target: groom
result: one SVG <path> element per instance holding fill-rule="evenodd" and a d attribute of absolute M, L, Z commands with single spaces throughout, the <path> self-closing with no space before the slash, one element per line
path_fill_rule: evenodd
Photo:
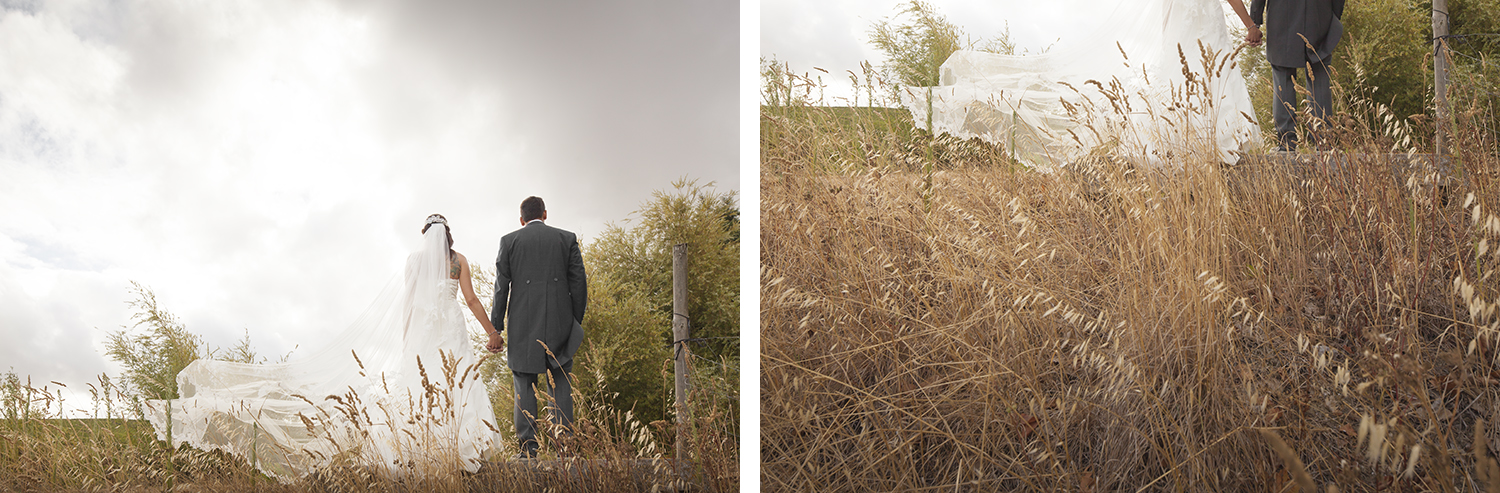
<path fill-rule="evenodd" d="M 552 421 L 566 430 L 571 427 L 573 412 L 570 377 L 573 357 L 585 336 L 581 325 L 587 304 L 587 286 L 585 269 L 576 237 L 573 233 L 546 225 L 547 213 L 543 199 L 533 196 L 521 202 L 521 228 L 502 237 L 498 254 L 491 321 L 496 330 L 489 335 L 488 350 L 496 353 L 506 346 L 499 336 L 506 328 L 507 318 L 510 323 L 508 363 L 513 373 L 515 396 L 514 423 L 522 458 L 534 458 L 538 448 L 536 433 L 537 400 L 534 389 L 542 373 L 548 375 L 547 391 L 558 407 L 551 413 Z"/>
<path fill-rule="evenodd" d="M 1272 66 L 1273 91 L 1272 112 L 1279 143 L 1278 151 L 1295 151 L 1297 143 L 1295 124 L 1296 95 L 1293 83 L 1298 68 L 1307 71 L 1308 87 L 1311 92 L 1311 112 L 1316 122 L 1325 122 L 1332 100 L 1327 65 L 1343 31 L 1340 19 L 1343 12 L 1344 0 L 1252 0 L 1250 15 L 1255 25 L 1266 25 L 1266 58 Z M 1253 46 L 1260 46 L 1261 36 L 1259 29 L 1250 29 L 1246 41 Z"/>

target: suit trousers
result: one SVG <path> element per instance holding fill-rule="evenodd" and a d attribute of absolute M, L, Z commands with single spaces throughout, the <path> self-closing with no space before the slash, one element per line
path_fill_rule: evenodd
<path fill-rule="evenodd" d="M 1325 124 L 1332 102 L 1331 87 L 1326 60 L 1310 63 L 1310 71 L 1305 67 L 1287 67 L 1272 65 L 1273 98 L 1272 110 L 1275 129 L 1280 145 L 1280 150 L 1291 151 L 1296 150 L 1298 137 L 1296 131 L 1296 92 L 1294 84 L 1297 70 L 1304 69 L 1308 80 L 1306 86 L 1311 92 L 1310 104 L 1312 117 L 1317 121 Z"/>
<path fill-rule="evenodd" d="M 514 389 L 516 390 L 514 412 L 515 430 L 521 453 L 525 457 L 535 457 L 539 446 L 536 436 L 537 399 L 534 389 L 538 382 L 540 373 L 513 372 Z M 556 406 L 550 413 L 551 422 L 560 426 L 562 430 L 571 430 L 573 418 L 573 404 L 571 382 L 571 362 L 560 368 L 555 367 L 555 360 L 549 359 L 547 372 L 550 383 L 546 389 Z"/>

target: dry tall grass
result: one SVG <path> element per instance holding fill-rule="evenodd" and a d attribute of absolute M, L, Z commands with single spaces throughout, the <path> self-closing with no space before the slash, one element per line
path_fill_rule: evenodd
<path fill-rule="evenodd" d="M 384 468 L 336 464 L 284 484 L 255 470 L 244 457 L 182 445 L 174 449 L 156 438 L 151 425 L 142 420 L 120 419 L 108 404 L 103 419 L 63 419 L 59 392 L 27 383 L 7 397 L 6 407 L 24 410 L 16 416 L 0 419 L 0 492 L 59 491 L 231 491 L 422 491 L 451 492 L 734 491 L 738 489 L 736 424 L 732 418 L 712 412 L 694 418 L 687 461 L 679 463 L 671 457 L 675 426 L 666 422 L 644 423 L 592 400 L 576 401 L 579 416 L 572 435 L 552 441 L 538 461 L 507 461 L 515 452 L 514 443 L 502 449 L 501 456 L 483 464 L 475 474 L 460 470 L 443 451 L 410 451 L 406 456 L 415 468 L 396 475 Z M 413 429 L 422 434 L 422 423 L 451 418 L 451 400 L 443 396 L 455 381 L 457 365 L 448 360 L 434 382 L 424 381 L 425 394 L 419 397 L 419 407 L 428 412 Z M 367 417 L 384 409 L 368 407 L 352 395 L 344 395 L 335 410 L 354 423 L 368 423 Z M 336 416 L 326 414 L 307 418 L 310 434 L 327 433 L 325 424 Z M 105 402 L 123 402 L 127 399 L 117 393 L 96 398 Z M 557 433 L 546 419 L 538 423 L 547 437 Z M 553 456 L 560 445 L 571 452 L 566 458 Z M 264 454 L 275 453 L 269 443 Z M 499 409 L 502 419 L 510 409 Z"/>
<path fill-rule="evenodd" d="M 1393 167 L 1387 153 L 1414 145 L 1405 138 L 1425 132 L 1379 113 L 1378 105 L 1355 106 L 1371 114 L 1343 115 L 1327 135 L 1331 154 L 1303 155 L 1301 166 L 1257 157 L 1229 167 L 1182 153 L 1157 166 L 1137 166 L 1106 151 L 1046 174 L 1025 170 L 989 144 L 925 137 L 890 114 L 798 105 L 762 109 L 762 482 L 769 491 L 1284 490 L 1315 484 L 1350 491 L 1416 490 L 1463 491 L 1500 488 L 1500 468 L 1487 453 L 1500 444 L 1481 422 L 1500 420 L 1499 279 L 1490 276 L 1500 265 L 1500 164 L 1495 137 L 1459 124 L 1449 173 L 1426 164 Z M 1470 108 L 1459 120 L 1486 118 L 1481 108 Z"/>

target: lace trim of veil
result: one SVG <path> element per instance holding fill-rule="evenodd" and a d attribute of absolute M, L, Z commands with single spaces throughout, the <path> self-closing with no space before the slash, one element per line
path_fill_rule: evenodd
<path fill-rule="evenodd" d="M 159 438 L 176 446 L 184 442 L 205 450 L 221 450 L 242 457 L 267 474 L 285 483 L 324 466 L 359 465 L 378 466 L 397 475 L 425 471 L 478 470 L 478 460 L 495 452 L 498 436 L 492 430 L 494 417 L 478 374 L 462 316 L 451 287 L 445 225 L 435 224 L 425 233 L 421 249 L 409 256 L 404 273 L 391 280 L 366 310 L 327 345 L 284 364 L 255 365 L 198 359 L 177 375 L 180 399 L 145 401 L 145 411 Z M 444 358 L 459 359 L 444 372 Z"/>
<path fill-rule="evenodd" d="M 927 129 L 929 112 L 933 131 L 1005 145 L 1020 160 L 1036 167 L 1070 162 L 1100 146 L 1115 146 L 1117 153 L 1158 163 L 1175 162 L 1190 156 L 1234 163 L 1238 157 L 1231 151 L 1260 146 L 1261 136 L 1243 77 L 1234 60 L 1226 59 L 1240 43 L 1230 38 L 1220 0 L 1153 0 L 1130 2 L 1094 1 L 1092 5 L 1113 10 L 1101 26 L 1075 26 L 1049 51 L 1041 55 L 1011 56 L 971 51 L 957 51 L 940 68 L 940 86 L 905 88 L 901 98 L 918 128 Z M 1190 88 L 1183 70 L 1184 58 L 1200 83 Z M 1206 69 L 1199 43 L 1219 56 Z"/>

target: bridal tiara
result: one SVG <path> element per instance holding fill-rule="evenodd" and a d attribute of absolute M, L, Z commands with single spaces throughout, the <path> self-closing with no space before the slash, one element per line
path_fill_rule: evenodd
<path fill-rule="evenodd" d="M 426 225 L 430 225 L 436 223 L 440 223 L 446 225 L 446 221 L 444 217 L 438 214 L 434 214 L 427 217 L 426 221 Z"/>

